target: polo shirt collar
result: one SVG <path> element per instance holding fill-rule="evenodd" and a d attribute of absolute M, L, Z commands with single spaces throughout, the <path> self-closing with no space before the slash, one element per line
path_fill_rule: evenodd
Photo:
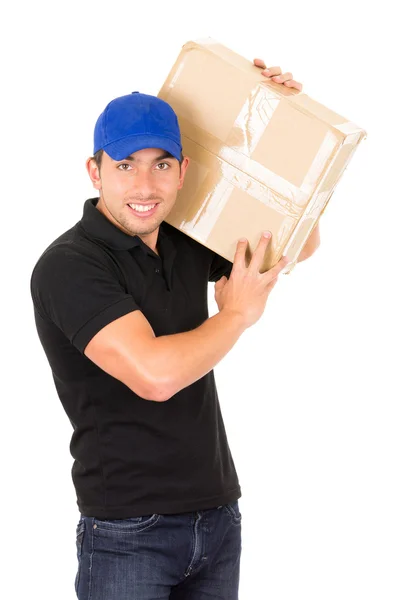
<path fill-rule="evenodd" d="M 99 197 L 87 199 L 84 204 L 83 215 L 80 223 L 85 232 L 93 239 L 103 242 L 110 248 L 114 250 L 130 250 L 134 248 L 139 247 L 147 254 L 159 259 L 159 256 L 136 235 L 131 236 L 124 232 L 115 225 L 100 211 L 96 207 Z M 161 254 L 163 262 L 164 273 L 168 289 L 172 288 L 172 268 L 176 252 L 176 248 L 169 234 L 169 230 L 166 223 L 162 222 L 159 227 L 158 241 L 157 245 Z"/>
<path fill-rule="evenodd" d="M 141 241 L 138 236 L 130 236 L 116 226 L 104 215 L 96 208 L 99 197 L 87 199 L 84 204 L 83 215 L 81 221 L 81 225 L 91 238 L 104 242 L 109 247 L 115 250 L 128 250 L 138 245 Z"/>

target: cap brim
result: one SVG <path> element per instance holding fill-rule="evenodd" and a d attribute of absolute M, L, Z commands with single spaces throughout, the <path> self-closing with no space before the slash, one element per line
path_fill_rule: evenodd
<path fill-rule="evenodd" d="M 103 150 L 114 160 L 121 160 L 125 159 L 136 151 L 148 148 L 159 148 L 167 151 L 180 161 L 182 147 L 176 142 L 170 138 L 162 136 L 155 136 L 147 134 L 140 134 L 128 136 L 122 139 L 108 144 L 103 147 Z"/>

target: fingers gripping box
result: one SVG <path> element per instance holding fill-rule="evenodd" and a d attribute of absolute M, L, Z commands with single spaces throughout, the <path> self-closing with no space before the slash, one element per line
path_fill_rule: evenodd
<path fill-rule="evenodd" d="M 244 237 L 248 239 L 247 259 L 249 260 L 263 230 L 271 230 L 272 236 L 260 271 L 264 272 L 276 264 L 284 254 L 291 260 L 282 272 L 289 273 L 295 265 L 300 252 L 318 221 L 334 191 L 336 185 L 361 140 L 366 137 L 366 131 L 301 92 L 265 78 L 253 63 L 209 38 L 185 44 L 158 95 L 172 106 L 178 117 L 181 130 L 183 153 L 190 158 L 183 188 L 178 192 L 177 201 L 165 221 L 232 262 L 238 239 Z"/>

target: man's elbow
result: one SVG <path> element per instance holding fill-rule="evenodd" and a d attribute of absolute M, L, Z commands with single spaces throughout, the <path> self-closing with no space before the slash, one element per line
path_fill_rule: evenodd
<path fill-rule="evenodd" d="M 152 396 L 153 394 L 153 399 L 157 402 L 164 402 L 168 400 L 172 397 L 173 394 L 169 392 L 168 388 L 165 386 L 160 384 L 154 388 L 153 389 Z"/>
<path fill-rule="evenodd" d="M 125 369 L 128 374 L 125 382 L 130 389 L 142 399 L 157 402 L 163 402 L 171 398 L 173 394 L 172 391 L 175 385 L 174 377 L 166 360 L 160 358 L 155 346 L 149 346 L 148 349 L 141 352 L 139 364 L 136 357 L 133 366 L 131 363 L 131 357 L 129 357 L 129 368 Z"/>
<path fill-rule="evenodd" d="M 162 381 L 157 378 L 140 377 L 138 381 L 136 377 L 132 382 L 130 377 L 128 381 L 124 381 L 131 391 L 142 399 L 157 402 L 162 402 L 168 400 L 171 396 L 169 385 L 168 381 Z"/>
<path fill-rule="evenodd" d="M 175 377 L 172 381 L 169 373 L 165 374 L 161 378 L 157 372 L 157 376 L 153 376 L 153 377 L 147 387 L 146 399 L 158 402 L 165 402 L 171 398 L 177 393 Z"/>
<path fill-rule="evenodd" d="M 139 371 L 139 386 L 140 390 L 133 389 L 135 383 L 130 381 L 129 387 L 143 399 L 159 402 L 164 402 L 170 399 L 183 387 L 182 383 L 181 370 L 170 367 L 170 357 L 169 352 L 165 352 L 159 347 L 158 338 L 154 338 L 151 342 L 146 351 L 141 354 L 141 360 L 138 370 L 135 362 L 135 376 Z"/>
<path fill-rule="evenodd" d="M 156 381 L 158 382 L 153 382 L 145 387 L 142 393 L 143 394 L 139 394 L 143 399 L 158 402 L 163 402 L 169 400 L 172 395 L 169 390 L 169 386 L 164 382 Z"/>
<path fill-rule="evenodd" d="M 157 382 L 153 385 L 152 390 L 152 394 L 154 398 L 157 402 L 164 402 L 169 400 L 186 386 L 186 384 L 182 384 L 181 380 L 175 377 L 171 380 L 170 378 L 165 379 L 162 381 L 157 380 Z"/>

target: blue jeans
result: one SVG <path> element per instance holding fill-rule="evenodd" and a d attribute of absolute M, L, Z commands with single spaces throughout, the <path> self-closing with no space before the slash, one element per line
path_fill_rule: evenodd
<path fill-rule="evenodd" d="M 241 545 L 241 516 L 237 501 L 216 508 L 176 514 L 156 514 L 117 520 L 102 520 L 81 515 L 76 532 L 78 567 L 75 582 L 75 588 L 78 600 L 238 600 Z"/>

